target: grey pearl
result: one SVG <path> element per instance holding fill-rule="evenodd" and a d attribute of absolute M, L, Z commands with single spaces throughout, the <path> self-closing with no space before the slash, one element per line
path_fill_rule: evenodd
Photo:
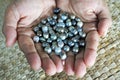
<path fill-rule="evenodd" d="M 79 32 L 79 34 L 81 38 L 85 38 L 86 37 L 86 33 L 82 32 Z"/>
<path fill-rule="evenodd" d="M 79 51 L 79 47 L 75 47 L 74 45 L 73 50 L 73 52 L 78 53 Z"/>
<path fill-rule="evenodd" d="M 61 33 L 65 32 L 65 28 L 61 27 L 57 27 L 59 28 L 56 28 L 56 31 Z"/>
<path fill-rule="evenodd" d="M 75 15 L 70 15 L 71 20 L 72 19 L 75 19 Z"/>
<path fill-rule="evenodd" d="M 63 60 L 64 60 L 68 57 L 67 56 L 65 52 L 61 52 L 60 54 L 60 58 Z"/>
<path fill-rule="evenodd" d="M 55 20 L 59 17 L 58 16 L 54 14 L 53 16 L 53 20 L 54 18 Z"/>
<path fill-rule="evenodd" d="M 70 51 L 70 47 L 67 45 L 66 44 L 63 48 L 63 49 L 65 52 L 69 52 Z"/>
<path fill-rule="evenodd" d="M 62 40 L 65 40 L 67 37 L 65 33 L 62 33 L 58 35 Z"/>
<path fill-rule="evenodd" d="M 33 39 L 34 42 L 38 43 L 40 39 L 39 36 L 34 36 Z"/>
<path fill-rule="evenodd" d="M 83 22 L 79 21 L 78 23 L 77 21 L 77 27 L 81 27 L 80 28 L 83 26 Z"/>
<path fill-rule="evenodd" d="M 79 22 L 80 20 L 81 22 L 80 18 L 76 17 L 75 20 Z"/>
<path fill-rule="evenodd" d="M 64 45 L 64 44 L 62 40 L 61 40 L 59 42 L 58 40 L 58 45 L 61 49 Z"/>
<path fill-rule="evenodd" d="M 47 41 L 48 43 L 52 43 L 52 42 L 51 38 L 48 38 Z"/>
<path fill-rule="evenodd" d="M 58 19 L 58 23 L 61 22 L 63 23 L 64 21 L 62 19 Z"/>
<path fill-rule="evenodd" d="M 56 50 L 55 49 L 57 46 L 57 42 L 52 42 L 52 47 L 51 45 L 52 49 L 52 50 Z"/>
<path fill-rule="evenodd" d="M 52 40 L 56 40 L 57 38 L 56 34 L 52 33 L 54 34 L 50 34 L 50 39 Z"/>
<path fill-rule="evenodd" d="M 71 33 L 75 28 L 72 26 L 71 26 L 68 28 Z"/>
<path fill-rule="evenodd" d="M 47 20 L 46 19 L 42 19 L 41 22 L 42 24 L 46 24 L 47 22 Z"/>
<path fill-rule="evenodd" d="M 48 22 L 52 20 L 53 20 L 53 18 L 49 16 L 48 18 L 47 16 L 47 20 Z"/>
<path fill-rule="evenodd" d="M 85 45 L 85 40 L 80 40 L 79 43 L 80 46 L 84 47 Z"/>
<path fill-rule="evenodd" d="M 42 36 L 42 32 L 41 31 L 37 31 L 37 36 Z"/>
<path fill-rule="evenodd" d="M 73 26 L 76 26 L 77 22 L 74 20 L 71 21 Z"/>
<path fill-rule="evenodd" d="M 42 45 L 42 47 L 46 47 L 51 45 L 50 44 L 46 42 L 43 42 Z"/>
<path fill-rule="evenodd" d="M 55 47 L 55 51 L 54 49 L 56 55 L 60 55 L 58 54 L 62 51 L 60 47 Z"/>
<path fill-rule="evenodd" d="M 49 23 L 52 27 L 53 26 L 56 24 L 56 20 L 50 20 Z"/>
<path fill-rule="evenodd" d="M 78 42 L 80 37 L 81 36 L 77 35 L 71 39 L 73 42 Z"/>
<path fill-rule="evenodd" d="M 74 33 L 69 32 L 68 31 L 68 36 L 71 37 L 75 36 L 72 34 Z"/>
<path fill-rule="evenodd" d="M 37 26 L 33 28 L 34 33 L 35 32 L 39 31 L 39 27 Z"/>
<path fill-rule="evenodd" d="M 68 40 L 68 44 L 70 47 L 74 46 L 74 42 L 72 40 Z"/>
<path fill-rule="evenodd" d="M 46 33 L 43 33 L 43 37 L 46 39 L 50 38 L 49 37 L 49 33 L 48 32 L 44 32 Z"/>
<path fill-rule="evenodd" d="M 43 25 L 45 26 L 42 27 L 42 31 L 44 32 L 48 32 L 48 26 Z"/>
<path fill-rule="evenodd" d="M 68 40 L 66 39 L 62 41 L 65 43 L 63 44 L 67 44 L 68 42 Z"/>
<path fill-rule="evenodd" d="M 58 22 L 56 26 L 59 27 L 65 27 L 65 23 L 61 22 L 59 22 L 59 24 Z"/>
<path fill-rule="evenodd" d="M 52 48 L 51 50 L 50 46 L 48 46 L 44 48 L 44 51 L 48 53 L 49 55 L 52 51 Z"/>
<path fill-rule="evenodd" d="M 66 27 L 67 25 L 68 27 L 72 25 L 72 22 L 71 21 L 67 21 L 66 23 Z"/>
<path fill-rule="evenodd" d="M 78 31 L 75 29 L 74 28 L 71 32 L 75 35 L 77 35 Z"/>
<path fill-rule="evenodd" d="M 47 40 L 45 38 L 41 37 L 39 38 L 40 42 L 45 42 Z"/>
<path fill-rule="evenodd" d="M 67 13 L 64 13 L 60 14 L 62 20 L 66 20 L 68 17 Z"/>

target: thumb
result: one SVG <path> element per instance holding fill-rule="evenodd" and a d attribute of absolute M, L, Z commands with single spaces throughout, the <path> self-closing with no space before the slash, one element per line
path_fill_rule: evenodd
<path fill-rule="evenodd" d="M 3 28 L 3 34 L 5 35 L 6 41 L 6 46 L 9 47 L 13 45 L 14 45 L 15 41 L 16 43 L 17 34 L 16 30 L 18 21 L 19 21 L 19 15 L 15 6 L 13 5 L 9 7 L 8 8 L 6 11 L 4 19 Z"/>
<path fill-rule="evenodd" d="M 98 25 L 98 32 L 101 36 L 105 36 L 107 33 L 108 29 L 111 25 L 112 24 L 112 20 L 108 9 L 106 6 L 98 15 L 99 22 Z"/>

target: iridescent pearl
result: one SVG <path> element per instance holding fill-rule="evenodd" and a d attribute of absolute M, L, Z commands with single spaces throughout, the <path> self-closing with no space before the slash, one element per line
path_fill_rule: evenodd
<path fill-rule="evenodd" d="M 54 14 L 53 17 L 54 21 L 55 20 L 59 17 L 58 16 Z"/>
<path fill-rule="evenodd" d="M 41 31 L 37 31 L 37 36 L 42 36 L 42 32 Z"/>
<path fill-rule="evenodd" d="M 74 42 L 72 40 L 68 40 L 68 44 L 70 47 L 74 46 Z"/>
<path fill-rule="evenodd" d="M 65 23 L 61 22 L 59 22 L 59 24 L 58 22 L 56 26 L 59 27 L 65 27 Z"/>
<path fill-rule="evenodd" d="M 66 20 L 68 17 L 66 13 L 61 13 L 63 14 L 60 14 L 62 20 Z"/>
<path fill-rule="evenodd" d="M 42 19 L 41 22 L 42 24 L 46 24 L 47 20 L 46 22 L 46 19 Z"/>
<path fill-rule="evenodd" d="M 56 14 L 60 13 L 60 8 L 55 8 L 53 11 L 54 14 Z"/>
<path fill-rule="evenodd" d="M 60 47 L 55 47 L 55 54 L 58 55 L 60 55 L 58 54 L 62 51 Z"/>
<path fill-rule="evenodd" d="M 80 46 L 84 47 L 85 45 L 85 40 L 80 40 L 79 43 Z"/>
<path fill-rule="evenodd" d="M 34 42 L 38 43 L 40 39 L 39 36 L 34 36 L 33 39 Z"/>
<path fill-rule="evenodd" d="M 50 46 L 48 46 L 44 48 L 44 51 L 48 53 L 49 55 L 52 51 L 52 50 Z"/>
<path fill-rule="evenodd" d="M 49 37 L 49 33 L 48 32 L 44 32 L 46 33 L 43 33 L 43 37 L 46 39 L 50 38 Z"/>
<path fill-rule="evenodd" d="M 39 31 L 39 26 L 38 28 L 37 26 L 33 28 L 34 33 L 35 32 Z"/>
<path fill-rule="evenodd" d="M 80 20 L 81 22 L 80 18 L 76 17 L 75 20 L 79 22 Z"/>
<path fill-rule="evenodd" d="M 42 31 L 44 32 L 48 32 L 48 26 L 43 25 L 45 26 L 42 27 Z"/>
<path fill-rule="evenodd" d="M 61 52 L 60 54 L 60 58 L 63 60 L 64 60 L 68 57 L 67 56 L 65 52 Z"/>
<path fill-rule="evenodd" d="M 57 38 L 56 34 L 50 34 L 51 41 L 52 40 L 56 40 Z"/>
<path fill-rule="evenodd" d="M 41 37 L 39 39 L 40 42 L 45 42 L 47 40 L 45 38 Z"/>
<path fill-rule="evenodd" d="M 78 53 L 79 51 L 79 47 L 75 47 L 74 45 L 73 50 L 73 52 Z"/>
<path fill-rule="evenodd" d="M 64 45 L 64 44 L 62 40 L 61 40 L 59 42 L 58 40 L 58 45 L 61 49 Z"/>
<path fill-rule="evenodd" d="M 42 45 L 42 47 L 46 47 L 51 45 L 50 44 L 46 42 L 43 42 Z"/>
<path fill-rule="evenodd" d="M 70 15 L 71 20 L 72 19 L 75 19 L 75 15 Z"/>
<path fill-rule="evenodd" d="M 66 44 L 63 48 L 65 52 L 66 52 L 70 51 L 70 47 L 67 45 Z"/>
<path fill-rule="evenodd" d="M 83 22 L 79 21 L 78 23 L 77 21 L 77 27 L 81 27 L 80 28 L 83 26 Z"/>

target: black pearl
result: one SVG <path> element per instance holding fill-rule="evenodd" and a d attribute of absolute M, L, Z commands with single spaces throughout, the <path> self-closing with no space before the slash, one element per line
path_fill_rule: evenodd
<path fill-rule="evenodd" d="M 60 13 L 60 8 L 55 8 L 53 11 L 54 14 L 56 14 Z"/>

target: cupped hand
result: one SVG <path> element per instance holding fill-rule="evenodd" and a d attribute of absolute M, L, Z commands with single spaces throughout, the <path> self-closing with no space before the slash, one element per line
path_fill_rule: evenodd
<path fill-rule="evenodd" d="M 78 55 L 75 56 L 70 53 L 68 53 L 68 57 L 65 62 L 65 70 L 68 75 L 74 75 L 74 74 L 78 77 L 83 77 L 86 72 L 86 68 L 89 67 L 91 67 L 95 62 L 95 61 L 97 54 L 97 47 L 99 43 L 99 37 L 101 36 L 105 36 L 109 27 L 111 26 L 111 19 L 109 11 L 107 7 L 107 6 L 103 0 L 57 0 L 57 7 L 61 8 L 64 11 L 75 14 L 76 15 L 81 18 L 81 20 L 85 23 L 83 27 L 84 31 L 87 33 L 86 40 L 86 45 L 85 50 L 80 51 Z"/>
<path fill-rule="evenodd" d="M 5 16 L 4 24 L 3 28 L 3 32 L 6 38 L 6 44 L 7 46 L 11 46 L 14 45 L 14 44 L 17 40 L 20 48 L 24 53 L 31 67 L 35 70 L 40 69 L 38 68 L 42 67 L 48 75 L 52 75 L 56 73 L 57 72 L 61 72 L 63 69 L 62 62 L 57 56 L 53 55 L 51 55 L 51 58 L 44 52 L 40 46 L 42 44 L 34 44 L 32 38 L 34 35 L 33 31 L 32 30 L 32 26 L 36 25 L 40 20 L 40 19 L 45 17 L 51 14 L 53 10 L 56 6 L 55 1 L 53 0 L 47 0 L 49 1 L 43 0 L 17 0 L 14 2 L 7 8 Z"/>

